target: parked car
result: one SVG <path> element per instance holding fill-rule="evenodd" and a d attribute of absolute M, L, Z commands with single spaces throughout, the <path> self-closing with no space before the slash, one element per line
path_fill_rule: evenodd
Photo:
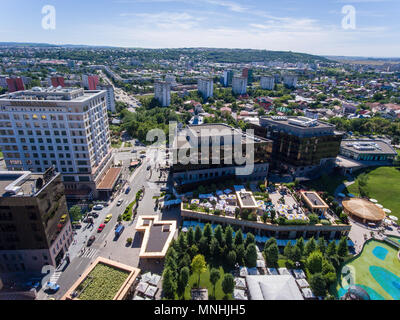
<path fill-rule="evenodd" d="M 98 231 L 97 229 L 98 233 L 101 233 L 106 226 L 105 224 L 101 224 L 98 229 Z"/>
<path fill-rule="evenodd" d="M 131 154 L 132 153 L 137 153 L 137 150 L 132 150 Z"/>
<path fill-rule="evenodd" d="M 60 289 L 60 286 L 58 284 L 51 282 L 47 282 L 45 290 L 46 292 L 54 294 L 55 293 Z"/>
<path fill-rule="evenodd" d="M 166 192 L 170 189 L 167 187 L 163 187 L 159 190 L 162 192 Z"/>
<path fill-rule="evenodd" d="M 104 206 L 99 204 L 97 205 L 96 205 L 92 208 L 95 210 L 101 210 L 105 207 Z"/>
<path fill-rule="evenodd" d="M 129 187 L 125 190 L 125 194 L 129 194 L 130 190 L 131 192 L 131 187 Z"/>
<path fill-rule="evenodd" d="M 72 224 L 72 228 L 75 229 L 80 229 L 82 226 L 83 225 L 79 222 L 73 222 Z"/>
<path fill-rule="evenodd" d="M 98 213 L 94 212 L 90 212 L 92 213 L 89 213 L 89 216 L 96 218 L 100 217 L 99 216 Z"/>
<path fill-rule="evenodd" d="M 104 223 L 108 223 L 112 218 L 112 214 L 108 214 L 110 215 L 107 215 L 104 221 Z"/>
<path fill-rule="evenodd" d="M 61 216 L 60 223 L 65 223 L 67 220 L 67 214 L 65 214 Z"/>
<path fill-rule="evenodd" d="M 95 236 L 91 236 L 88 241 L 87 244 L 88 247 L 92 245 L 96 238 Z"/>
<path fill-rule="evenodd" d="M 119 199 L 117 203 L 117 206 L 120 206 L 123 202 L 124 200 L 123 199 Z"/>
<path fill-rule="evenodd" d="M 149 171 L 151 169 L 151 165 L 150 165 L 147 167 L 147 171 Z"/>

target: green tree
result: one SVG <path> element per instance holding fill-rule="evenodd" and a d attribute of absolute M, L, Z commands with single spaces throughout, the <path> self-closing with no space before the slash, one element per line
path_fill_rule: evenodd
<path fill-rule="evenodd" d="M 175 281 L 173 272 L 171 269 L 167 268 L 164 271 L 162 288 L 164 297 L 167 299 L 171 300 L 175 299 L 175 293 L 177 286 Z"/>
<path fill-rule="evenodd" d="M 326 282 L 324 277 L 321 273 L 318 273 L 311 275 L 309 283 L 310 283 L 310 285 L 311 289 L 316 296 L 324 296 L 326 291 Z"/>
<path fill-rule="evenodd" d="M 344 258 L 348 255 L 348 251 L 347 238 L 343 236 L 339 242 L 337 250 L 337 255 L 338 253 L 339 257 Z"/>
<path fill-rule="evenodd" d="M 318 251 L 315 251 L 311 253 L 306 260 L 306 265 L 311 274 L 321 273 L 322 271 L 323 257 L 322 253 Z"/>
<path fill-rule="evenodd" d="M 225 230 L 225 242 L 228 249 L 232 249 L 233 243 L 233 231 L 232 227 L 228 225 Z"/>
<path fill-rule="evenodd" d="M 213 236 L 213 232 L 212 229 L 211 224 L 207 223 L 204 228 L 203 235 L 207 240 L 208 243 L 210 243 Z"/>
<path fill-rule="evenodd" d="M 182 298 L 184 295 L 185 290 L 188 284 L 190 275 L 190 271 L 188 267 L 186 266 L 182 268 L 180 272 L 179 277 L 177 289 L 178 296 Z"/>
<path fill-rule="evenodd" d="M 204 255 L 208 255 L 210 247 L 208 243 L 208 239 L 207 238 L 203 236 L 200 240 L 199 243 L 199 248 L 200 252 Z"/>
<path fill-rule="evenodd" d="M 267 240 L 264 246 L 264 251 L 271 245 L 273 245 L 271 244 L 277 245 L 277 242 L 275 238 L 273 237 L 272 237 L 268 240 Z"/>
<path fill-rule="evenodd" d="M 326 248 L 326 242 L 324 238 L 320 237 L 318 240 L 317 245 L 318 250 L 323 254 L 325 254 Z"/>
<path fill-rule="evenodd" d="M 194 231 L 192 227 L 190 227 L 189 231 L 188 229 L 187 237 L 188 245 L 189 247 L 193 245 L 195 240 L 195 236 Z"/>
<path fill-rule="evenodd" d="M 304 249 L 305 245 L 304 246 L 304 241 L 303 237 L 302 237 L 298 239 L 295 246 L 299 248 L 301 255 L 305 254 L 304 253 Z"/>
<path fill-rule="evenodd" d="M 230 250 L 227 256 L 227 262 L 230 268 L 233 268 L 235 266 L 237 259 L 237 257 L 235 251 L 231 250 L 231 252 Z"/>
<path fill-rule="evenodd" d="M 224 275 L 224 278 L 222 282 L 222 289 L 226 296 L 233 293 L 235 285 L 234 278 L 233 278 L 232 274 L 229 273 Z"/>
<path fill-rule="evenodd" d="M 287 259 L 291 259 L 292 261 L 293 255 L 293 251 L 294 249 L 290 241 L 289 241 L 285 247 L 284 250 L 284 255 Z"/>
<path fill-rule="evenodd" d="M 255 237 L 252 233 L 248 232 L 246 235 L 245 246 L 246 249 L 249 245 L 254 244 L 256 243 L 255 238 Z"/>
<path fill-rule="evenodd" d="M 253 268 L 257 266 L 257 252 L 255 244 L 251 244 L 247 247 L 246 252 L 246 266 L 250 268 Z"/>
<path fill-rule="evenodd" d="M 244 243 L 243 236 L 243 234 L 241 230 L 240 229 L 236 232 L 234 240 L 235 247 L 236 247 Z"/>
<path fill-rule="evenodd" d="M 82 219 L 82 215 L 80 206 L 74 205 L 76 206 L 71 207 L 70 211 L 69 211 L 71 219 L 71 220 L 76 221 L 78 221 Z"/>
<path fill-rule="evenodd" d="M 304 250 L 304 255 L 308 257 L 311 253 L 315 251 L 317 247 L 316 248 L 316 243 L 314 239 L 315 238 L 311 238 L 306 244 Z"/>
<path fill-rule="evenodd" d="M 200 278 L 201 274 L 206 272 L 207 271 L 207 267 L 205 259 L 203 255 L 198 255 L 194 257 L 191 264 L 192 271 L 193 273 L 198 275 L 198 288 L 200 288 Z"/>
<path fill-rule="evenodd" d="M 244 244 L 242 244 L 236 247 L 236 259 L 240 266 L 242 266 L 244 265 L 244 261 L 246 256 L 246 250 L 244 246 Z"/>
<path fill-rule="evenodd" d="M 217 239 L 216 238 L 212 238 L 210 245 L 210 255 L 214 258 L 218 258 L 220 254 L 221 251 L 219 243 Z"/>
<path fill-rule="evenodd" d="M 188 243 L 186 234 L 183 232 L 181 232 L 178 237 L 178 242 L 180 249 L 181 252 L 187 251 L 186 250 L 188 247 Z"/>
<path fill-rule="evenodd" d="M 279 250 L 277 245 L 276 244 L 272 244 L 268 247 L 266 247 L 265 254 L 266 261 L 268 266 L 271 267 L 276 267 L 278 263 L 279 255 Z"/>
<path fill-rule="evenodd" d="M 198 243 L 202 237 L 203 235 L 203 233 L 200 227 L 197 225 L 195 229 L 195 242 Z"/>
<path fill-rule="evenodd" d="M 327 257 L 329 257 L 333 256 L 337 254 L 337 250 L 335 241 L 331 241 L 328 245 L 326 251 L 326 253 L 325 253 Z"/>
<path fill-rule="evenodd" d="M 300 261 L 302 257 L 301 252 L 299 247 L 295 245 L 292 250 L 292 255 L 291 259 L 295 262 L 299 262 Z"/>
<path fill-rule="evenodd" d="M 309 217 L 310 224 L 313 225 L 317 224 L 319 221 L 319 217 L 315 214 L 310 214 Z"/>
<path fill-rule="evenodd" d="M 215 291 L 216 285 L 219 280 L 221 276 L 220 270 L 213 268 L 210 273 L 210 281 L 213 286 L 213 295 L 215 299 Z"/>
<path fill-rule="evenodd" d="M 222 247 L 224 244 L 224 237 L 223 230 L 221 226 L 222 225 L 218 225 L 215 229 L 214 236 L 218 241 L 220 246 Z"/>
<path fill-rule="evenodd" d="M 189 254 L 187 253 L 186 252 L 180 260 L 178 264 L 178 268 L 181 269 L 184 267 L 190 267 L 191 263 L 191 259 Z"/>

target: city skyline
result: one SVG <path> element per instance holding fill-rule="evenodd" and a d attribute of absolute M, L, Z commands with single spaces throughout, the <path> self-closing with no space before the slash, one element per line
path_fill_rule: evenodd
<path fill-rule="evenodd" d="M 312 0 L 306 0 L 299 4 L 292 0 L 276 3 L 266 1 L 184 0 L 105 0 L 97 1 L 95 6 L 91 3 L 79 3 L 75 0 L 64 3 L 57 0 L 50 2 L 20 0 L 3 4 L 3 10 L 8 13 L 2 21 L 1 38 L 3 42 L 23 42 L 101 46 L 153 48 L 203 47 L 234 48 L 247 48 L 286 51 L 293 51 L 321 55 L 384 57 L 400 57 L 400 47 L 396 36 L 400 26 L 395 14 L 400 4 L 390 0 L 360 0 L 354 1 L 332 0 L 322 3 Z M 42 13 L 42 8 L 47 5 L 52 5 L 56 10 L 54 30 L 42 28 L 42 19 L 47 15 Z M 342 21 L 346 14 L 342 14 L 342 8 L 349 5 L 355 8 L 355 29 L 343 28 Z M 19 15 L 24 15 L 24 20 L 17 19 Z"/>

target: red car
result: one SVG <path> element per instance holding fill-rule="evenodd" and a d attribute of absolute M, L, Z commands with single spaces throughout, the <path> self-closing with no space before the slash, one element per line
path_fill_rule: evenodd
<path fill-rule="evenodd" d="M 105 227 L 106 225 L 105 224 L 101 224 L 98 229 L 98 233 L 101 233 Z"/>

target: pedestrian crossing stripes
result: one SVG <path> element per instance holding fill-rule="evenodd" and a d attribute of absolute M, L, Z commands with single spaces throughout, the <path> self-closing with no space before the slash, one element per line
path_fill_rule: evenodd
<path fill-rule="evenodd" d="M 90 248 L 88 249 L 86 249 L 86 250 L 81 257 L 89 259 L 91 259 L 98 253 L 98 249 L 94 249 Z"/>
<path fill-rule="evenodd" d="M 57 283 L 62 274 L 62 272 L 55 272 L 50 278 L 50 282 L 55 283 Z"/>

